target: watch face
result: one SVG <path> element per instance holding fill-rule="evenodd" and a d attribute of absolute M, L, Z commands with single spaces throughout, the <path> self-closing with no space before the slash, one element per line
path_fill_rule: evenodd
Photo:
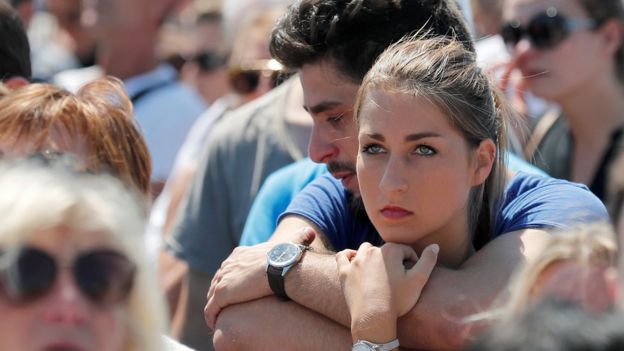
<path fill-rule="evenodd" d="M 298 246 L 292 243 L 280 243 L 271 249 L 268 254 L 268 261 L 270 265 L 277 267 L 284 267 L 292 264 L 296 262 L 300 256 L 301 250 Z"/>

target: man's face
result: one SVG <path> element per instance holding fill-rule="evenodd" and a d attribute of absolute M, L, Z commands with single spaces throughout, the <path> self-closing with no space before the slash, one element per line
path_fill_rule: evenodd
<path fill-rule="evenodd" d="M 359 193 L 355 166 L 358 148 L 357 129 L 353 114 L 353 107 L 359 85 L 352 82 L 338 71 L 333 63 L 327 59 L 315 63 L 304 65 L 300 71 L 300 77 L 304 93 L 304 108 L 311 114 L 313 121 L 313 128 L 309 145 L 309 156 L 314 162 L 326 164 L 330 173 L 336 178 L 341 180 L 344 187 L 356 194 Z"/>

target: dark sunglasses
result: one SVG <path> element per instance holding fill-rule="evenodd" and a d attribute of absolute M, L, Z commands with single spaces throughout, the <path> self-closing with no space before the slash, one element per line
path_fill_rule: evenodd
<path fill-rule="evenodd" d="M 103 305 L 108 305 L 124 301 L 132 288 L 136 267 L 127 257 L 115 251 L 109 250 L 95 250 L 85 252 L 77 256 L 71 265 L 71 269 L 74 280 L 82 293 L 93 302 Z M 50 291 L 54 284 L 61 267 L 51 255 L 39 249 L 24 247 L 17 254 L 8 265 L 0 269 L 0 277 L 3 291 L 7 294 L 10 299 L 18 303 L 26 303 L 43 296 Z M 6 259 L 6 254 L 2 253 L 0 257 Z"/>
<path fill-rule="evenodd" d="M 272 58 L 271 60 L 262 60 L 257 62 L 252 65 L 244 65 L 246 66 L 230 69 L 229 73 L 230 83 L 234 90 L 240 94 L 248 94 L 254 92 L 257 88 L 259 84 L 261 76 L 265 76 L 269 78 L 269 83 L 272 88 L 277 86 L 286 80 L 291 75 L 284 70 L 282 65 Z"/>
<path fill-rule="evenodd" d="M 596 27 L 596 22 L 588 18 L 568 18 L 560 13 L 554 8 L 550 7 L 545 11 L 536 15 L 531 19 L 526 27 L 520 25 L 518 21 L 506 22 L 501 30 L 501 35 L 507 47 L 511 49 L 517 45 L 526 36 L 535 48 L 542 49 L 550 49 L 555 47 L 569 36 L 572 32 L 584 29 L 592 29 Z"/>
<path fill-rule="evenodd" d="M 228 59 L 226 55 L 217 52 L 215 51 L 207 50 L 200 53 L 194 57 L 194 61 L 197 63 L 201 70 L 206 71 L 211 71 L 218 68 L 222 67 L 226 64 Z"/>

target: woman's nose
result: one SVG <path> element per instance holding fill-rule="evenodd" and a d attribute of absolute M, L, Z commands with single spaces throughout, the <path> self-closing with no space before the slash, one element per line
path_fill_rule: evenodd
<path fill-rule="evenodd" d="M 90 301 L 87 298 L 80 290 L 68 269 L 61 269 L 52 289 L 43 299 L 42 303 L 45 303 L 44 312 L 44 318 L 47 322 L 73 325 L 83 323 L 87 320 Z"/>

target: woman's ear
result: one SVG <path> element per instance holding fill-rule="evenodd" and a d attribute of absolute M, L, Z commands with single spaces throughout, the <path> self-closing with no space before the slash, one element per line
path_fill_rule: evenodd
<path fill-rule="evenodd" d="M 601 25 L 598 30 L 601 35 L 603 44 L 602 47 L 604 55 L 608 58 L 613 56 L 622 45 L 624 27 L 623 29 L 622 25 L 619 20 L 615 19 L 610 19 Z"/>
<path fill-rule="evenodd" d="M 496 154 L 497 150 L 494 143 L 491 139 L 487 139 L 480 142 L 479 146 L 475 149 L 474 169 L 473 173 L 472 186 L 478 186 L 484 183 L 488 177 L 491 171 L 493 166 L 496 159 Z"/>

